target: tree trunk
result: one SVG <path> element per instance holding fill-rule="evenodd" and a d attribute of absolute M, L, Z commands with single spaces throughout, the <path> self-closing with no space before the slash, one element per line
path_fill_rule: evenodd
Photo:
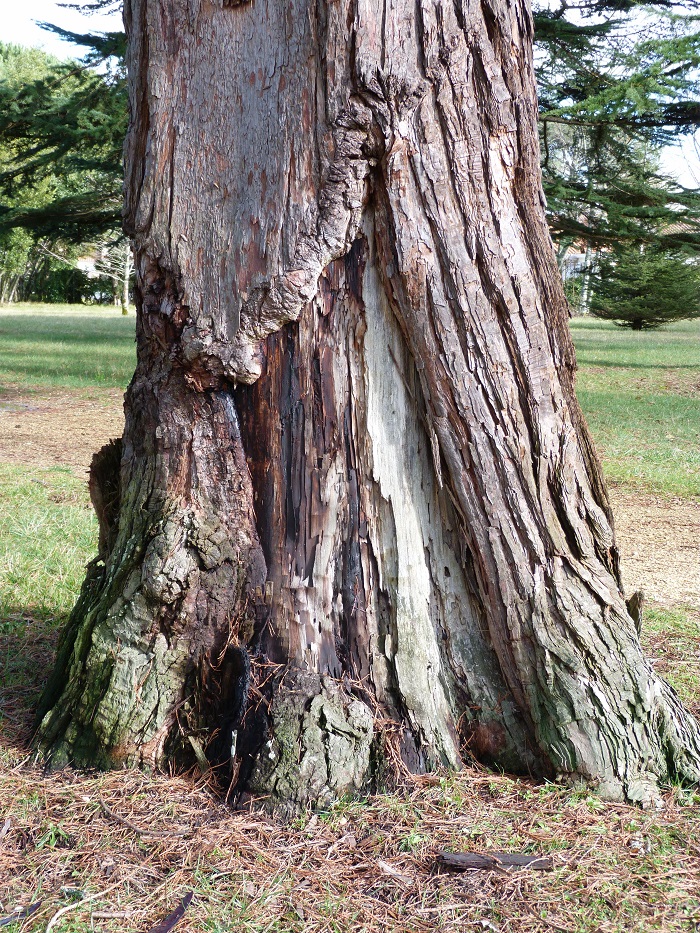
<path fill-rule="evenodd" d="M 132 120 L 127 144 L 126 229 L 135 242 L 138 367 L 127 396 L 124 442 L 96 455 L 90 483 L 101 526 L 101 556 L 91 566 L 40 708 L 39 746 L 52 761 L 85 765 L 196 760 L 221 768 L 233 790 L 260 792 L 289 808 L 367 787 L 400 755 L 412 770 L 459 764 L 468 754 L 509 769 L 590 779 L 608 796 L 646 800 L 660 781 L 700 778 L 700 733 L 672 690 L 645 661 L 622 595 L 610 511 L 598 463 L 573 392 L 574 363 L 565 301 L 541 201 L 529 11 L 519 2 L 326 3 L 129 0 L 126 5 Z"/>
<path fill-rule="evenodd" d="M 132 270 L 132 262 L 131 243 L 127 238 L 124 245 L 124 249 L 122 269 L 121 294 L 121 312 L 124 316 L 128 315 L 129 306 L 130 281 Z"/>

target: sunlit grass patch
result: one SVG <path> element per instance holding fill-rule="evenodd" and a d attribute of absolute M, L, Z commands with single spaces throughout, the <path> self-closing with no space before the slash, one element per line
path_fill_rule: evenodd
<path fill-rule="evenodd" d="M 120 312 L 111 308 L 82 308 L 78 306 L 30 305 L 0 306 L 0 386 L 10 384 L 24 389 L 52 386 L 67 388 L 101 387 L 106 388 L 126 388 L 135 367 L 134 318 L 122 316 Z"/>
<path fill-rule="evenodd" d="M 85 481 L 64 468 L 28 469 L 0 464 L 0 626 L 6 630 L 14 627 L 17 614 L 30 614 L 37 618 L 47 619 L 63 616 L 70 611 L 83 578 L 85 565 L 96 551 L 97 523 L 91 507 Z"/>
<path fill-rule="evenodd" d="M 64 468 L 28 469 L 0 464 L 0 678 L 4 692 L 0 700 L 0 730 L 4 734 L 25 735 L 32 708 L 49 672 L 58 630 L 70 613 L 84 576 L 85 565 L 95 554 L 97 538 L 97 523 L 90 504 L 85 481 Z"/>
<path fill-rule="evenodd" d="M 571 323 L 579 366 L 577 394 L 602 457 L 607 480 L 663 495 L 700 496 L 700 321 L 680 322 L 658 330 L 638 333 L 590 318 L 575 318 Z"/>

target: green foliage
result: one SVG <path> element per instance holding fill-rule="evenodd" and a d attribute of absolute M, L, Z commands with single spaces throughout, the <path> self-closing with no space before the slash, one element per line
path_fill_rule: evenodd
<path fill-rule="evenodd" d="M 101 71 L 94 70 L 94 57 L 86 64 L 57 62 L 49 57 L 37 58 L 37 50 L 25 50 L 10 46 L 0 46 L 0 144 L 2 148 L 2 169 L 0 173 L 0 229 L 19 226 L 31 229 L 36 236 L 60 236 L 73 242 L 84 242 L 117 226 L 121 204 L 121 155 L 127 120 L 126 91 L 123 67 L 119 62 Z M 116 38 L 110 47 L 119 48 Z"/>
<path fill-rule="evenodd" d="M 563 0 L 558 8 L 550 3 L 534 10 L 537 77 L 542 135 L 543 179 L 552 233 L 560 249 L 583 242 L 602 248 L 655 244 L 658 248 L 694 250 L 700 245 L 700 192 L 684 189 L 658 172 L 661 147 L 693 131 L 700 121 L 697 72 L 700 65 L 700 22 L 694 2 L 674 6 L 665 0 L 585 0 L 572 6 Z M 37 254 L 39 243 L 64 256 L 67 244 L 92 243 L 119 226 L 122 175 L 121 148 L 128 118 L 123 33 L 77 34 L 46 25 L 56 33 L 89 49 L 81 62 L 61 63 L 38 51 L 0 45 L 0 262 L 7 257 L 0 280 L 0 299 L 85 300 L 76 277 Z M 9 229 L 29 230 L 33 243 L 21 253 L 4 239 Z M 87 11 L 119 7 L 118 0 L 80 0 L 71 6 Z M 23 254 L 25 270 L 19 280 L 8 268 Z M 43 281 L 52 274 L 52 287 Z"/>
<path fill-rule="evenodd" d="M 661 1 L 643 6 L 634 0 L 585 0 L 580 4 L 535 10 L 536 56 L 541 127 L 543 179 L 553 237 L 562 245 L 582 240 L 600 248 L 614 245 L 651 243 L 670 249 L 700 246 L 700 196 L 698 191 L 685 189 L 659 172 L 660 149 L 694 130 L 700 120 L 698 97 L 698 67 L 700 63 L 700 35 L 697 16 Z"/>
<path fill-rule="evenodd" d="M 101 301 L 117 290 L 110 280 L 91 279 L 74 266 L 80 252 L 91 252 L 89 244 L 109 231 L 113 241 L 120 222 L 122 174 L 121 154 L 127 119 L 125 77 L 121 59 L 113 57 L 123 53 L 123 33 L 101 37 L 72 37 L 92 42 L 92 50 L 82 62 L 60 62 L 38 50 L 0 44 L 0 302 L 32 299 L 43 301 Z"/>
<path fill-rule="evenodd" d="M 646 249 L 633 248 L 599 256 L 593 273 L 590 312 L 597 317 L 613 321 L 618 325 L 638 330 L 653 328 L 672 321 L 700 317 L 700 267 L 680 253 L 671 253 L 650 247 Z"/>
<path fill-rule="evenodd" d="M 0 231 L 0 304 L 10 301 L 16 293 L 21 278 L 28 266 L 33 246 L 33 240 L 31 236 L 26 230 L 19 228 L 13 228 Z"/>

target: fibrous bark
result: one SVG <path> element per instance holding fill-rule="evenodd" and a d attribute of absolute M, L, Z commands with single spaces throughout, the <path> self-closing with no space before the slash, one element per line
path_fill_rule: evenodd
<path fill-rule="evenodd" d="M 47 755 L 81 764 L 206 759 L 233 783 L 293 806 L 359 789 L 376 779 L 391 748 L 414 770 L 461 763 L 467 753 L 512 769 L 593 779 L 607 795 L 645 800 L 661 780 L 700 777 L 700 733 L 671 690 L 645 661 L 621 592 L 611 515 L 599 466 L 573 391 L 574 356 L 566 324 L 567 310 L 544 217 L 539 173 L 529 11 L 520 0 L 419 0 L 231 4 L 216 0 L 131 0 L 126 4 L 132 117 L 127 145 L 126 228 L 136 247 L 139 364 L 127 397 L 117 519 L 103 529 L 103 554 L 90 570 L 42 705 L 39 743 Z"/>

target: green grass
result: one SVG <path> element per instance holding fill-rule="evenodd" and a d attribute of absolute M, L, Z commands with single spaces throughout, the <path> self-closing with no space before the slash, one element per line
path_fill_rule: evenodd
<path fill-rule="evenodd" d="M 85 481 L 64 468 L 39 469 L 18 467 L 0 464 L 0 632 L 23 628 L 22 618 L 27 614 L 46 621 L 62 620 L 72 607 L 84 575 L 85 563 L 96 553 L 97 523 L 91 507 Z"/>
<path fill-rule="evenodd" d="M 608 481 L 663 495 L 700 497 L 700 321 L 680 322 L 655 331 L 636 333 L 593 318 L 576 318 L 570 323 L 579 365 L 577 394 L 602 457 Z"/>
<path fill-rule="evenodd" d="M 674 687 L 683 703 L 700 719 L 700 699 L 698 688 L 700 681 L 700 611 L 687 607 L 668 608 L 654 607 L 645 610 L 642 631 L 642 642 L 646 655 L 653 660 L 655 669 Z"/>
<path fill-rule="evenodd" d="M 85 564 L 96 554 L 97 522 L 90 504 L 85 481 L 64 468 L 38 469 L 0 464 L 0 681 L 3 685 L 3 694 L 0 698 L 0 733 L 31 713 L 52 664 L 57 635 L 72 609 L 85 574 Z"/>
<path fill-rule="evenodd" d="M 15 385 L 25 390 L 42 387 L 81 388 L 91 387 L 126 388 L 135 367 L 134 316 L 123 317 L 119 310 L 71 305 L 22 304 L 0 307 L 0 385 Z"/>

